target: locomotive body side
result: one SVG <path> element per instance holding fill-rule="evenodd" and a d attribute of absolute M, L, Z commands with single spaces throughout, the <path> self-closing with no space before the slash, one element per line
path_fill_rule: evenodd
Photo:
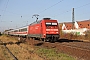
<path fill-rule="evenodd" d="M 42 32 L 41 25 L 41 21 L 37 22 L 36 22 L 30 25 L 29 24 L 28 33 L 28 37 L 30 37 L 41 38 L 42 36 Z"/>

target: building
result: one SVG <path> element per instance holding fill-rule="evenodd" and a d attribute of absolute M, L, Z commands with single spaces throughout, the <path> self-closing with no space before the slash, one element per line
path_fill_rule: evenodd
<path fill-rule="evenodd" d="M 86 28 L 90 29 L 90 18 L 89 20 L 77 21 L 75 22 L 74 27 L 72 23 L 73 22 L 69 22 L 59 23 L 60 31 L 62 28 L 63 24 L 65 24 L 65 28 L 68 30 L 70 30 L 74 28 L 74 29 L 81 28 Z M 75 24 L 76 24 L 76 25 L 75 26 Z"/>

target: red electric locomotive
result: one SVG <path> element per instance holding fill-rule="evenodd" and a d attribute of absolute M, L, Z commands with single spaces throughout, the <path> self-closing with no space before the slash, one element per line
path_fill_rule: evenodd
<path fill-rule="evenodd" d="M 40 20 L 33 23 L 29 25 L 28 33 L 28 37 L 40 38 L 42 40 L 47 41 L 51 41 L 52 42 L 58 40 L 60 36 L 58 35 L 60 34 L 57 20 L 53 20 L 49 18 L 45 18 L 42 20 Z"/>
<path fill-rule="evenodd" d="M 34 22 L 27 26 L 13 30 L 8 31 L 8 34 L 11 35 L 23 36 L 26 37 L 26 36 L 30 38 L 38 38 L 45 41 L 49 41 L 53 42 L 59 39 L 60 36 L 58 35 L 60 34 L 57 20 L 53 20 L 49 18 L 44 18 L 43 20 L 39 20 Z"/>

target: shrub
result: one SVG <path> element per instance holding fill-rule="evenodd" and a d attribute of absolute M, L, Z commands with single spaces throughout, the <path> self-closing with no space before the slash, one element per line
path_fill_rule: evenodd
<path fill-rule="evenodd" d="M 79 35 L 76 33 L 65 33 L 61 32 L 60 34 L 60 38 L 68 39 L 73 40 L 71 39 L 80 40 L 84 40 L 82 41 L 86 40 L 90 41 L 90 30 L 89 30 L 85 32 L 85 35 Z"/>

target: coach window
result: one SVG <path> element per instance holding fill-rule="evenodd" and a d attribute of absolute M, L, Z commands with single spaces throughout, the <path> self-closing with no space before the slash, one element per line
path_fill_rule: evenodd
<path fill-rule="evenodd" d="M 18 32 L 18 30 L 13 31 L 16 32 Z"/>
<path fill-rule="evenodd" d="M 20 33 L 20 28 L 19 31 Z"/>
<path fill-rule="evenodd" d="M 27 31 L 27 28 L 23 28 L 25 29 L 21 29 L 21 33 L 23 31 Z"/>

